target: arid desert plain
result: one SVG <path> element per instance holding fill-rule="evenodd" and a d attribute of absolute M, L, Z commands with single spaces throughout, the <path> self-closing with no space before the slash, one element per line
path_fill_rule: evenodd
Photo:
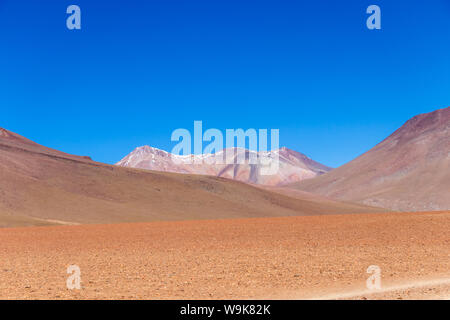
<path fill-rule="evenodd" d="M 450 299 L 449 248 L 450 212 L 441 212 L 397 213 L 239 219 L 94 225 L 10 228 L 0 230 L 0 298 L 5 299 L 312 299 Z M 70 290 L 66 288 L 67 268 L 71 264 L 79 265 L 81 272 L 81 290 Z M 382 290 L 370 290 L 366 289 L 366 279 L 371 275 L 366 272 L 369 265 L 378 265 L 381 270 Z"/>

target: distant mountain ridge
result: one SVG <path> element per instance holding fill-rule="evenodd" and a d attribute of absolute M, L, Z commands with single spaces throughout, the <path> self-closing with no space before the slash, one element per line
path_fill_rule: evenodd
<path fill-rule="evenodd" d="M 240 156 L 244 156 L 248 160 L 251 153 L 258 156 L 262 153 L 241 148 L 232 148 L 224 149 L 215 154 L 187 155 L 182 156 L 169 153 L 169 152 L 148 146 L 143 146 L 137 148 L 115 165 L 120 166 L 167 172 L 208 175 L 237 180 L 248 183 L 271 186 L 279 186 L 312 178 L 325 173 L 332 169 L 309 158 L 303 154 L 284 147 L 276 150 L 263 153 L 270 158 L 278 157 L 279 161 L 279 169 L 277 173 L 272 175 L 265 175 L 260 172 L 261 164 L 238 163 L 236 159 Z M 207 163 L 212 158 L 219 156 L 223 159 L 228 159 L 223 163 Z"/>

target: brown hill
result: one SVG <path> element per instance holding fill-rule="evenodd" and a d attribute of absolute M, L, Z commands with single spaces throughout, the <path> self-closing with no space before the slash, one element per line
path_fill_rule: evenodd
<path fill-rule="evenodd" d="M 291 185 L 295 188 L 343 200 L 355 201 L 360 203 L 405 211 L 438 210 L 450 210 L 450 106 L 433 112 L 416 116 L 408 121 L 390 136 L 372 149 L 354 160 L 322 176 Z"/>
<path fill-rule="evenodd" d="M 27 139 L 2 128 L 0 134 L 0 226 L 8 226 L 54 224 L 136 222 L 163 220 L 177 220 L 282 216 L 367 212 L 378 212 L 378 209 L 357 205 L 344 204 L 337 202 L 325 203 L 307 195 L 302 199 L 296 199 L 261 189 L 239 182 L 221 178 L 148 171 L 115 166 L 94 162 L 90 158 L 71 155 L 39 145 Z"/>

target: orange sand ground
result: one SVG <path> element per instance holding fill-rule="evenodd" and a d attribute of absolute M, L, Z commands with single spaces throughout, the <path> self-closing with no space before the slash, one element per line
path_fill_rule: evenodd
<path fill-rule="evenodd" d="M 0 298 L 7 299 L 211 299 L 279 298 L 284 299 L 325 298 L 365 299 L 370 298 L 407 299 L 450 298 L 450 211 L 427 213 L 400 213 L 266 218 L 94 225 L 13 228 L 0 229 Z M 364 292 L 369 265 L 378 265 L 382 271 L 382 292 Z M 81 269 L 81 290 L 66 289 L 67 267 L 76 263 Z"/>

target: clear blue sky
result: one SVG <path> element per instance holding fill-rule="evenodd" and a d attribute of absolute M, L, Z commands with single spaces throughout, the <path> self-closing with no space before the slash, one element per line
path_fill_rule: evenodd
<path fill-rule="evenodd" d="M 169 138 L 175 128 L 192 128 L 194 120 L 202 120 L 206 128 L 280 128 L 280 144 L 301 152 L 329 166 L 339 166 L 368 150 L 414 115 L 450 105 L 450 0 L 413 1 L 390 0 L 292 1 L 236 0 L 175 1 L 171 0 L 127 1 L 64 0 L 42 1 L 0 0 L 0 125 L 47 146 L 71 153 L 91 156 L 98 161 L 114 163 L 138 146 L 146 144 L 169 150 L 175 145 Z M 82 30 L 73 31 L 66 29 L 66 7 L 71 4 L 80 5 L 82 13 Z M 382 29 L 371 31 L 366 28 L 366 7 L 371 4 L 380 5 L 382 15 Z"/>

